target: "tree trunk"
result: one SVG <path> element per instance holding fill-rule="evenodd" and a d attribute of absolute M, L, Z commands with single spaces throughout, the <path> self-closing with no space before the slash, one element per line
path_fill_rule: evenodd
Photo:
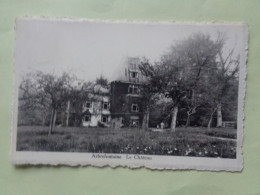
<path fill-rule="evenodd" d="M 176 124 L 178 111 L 178 107 L 176 104 L 173 109 L 172 115 L 171 126 L 171 131 L 174 132 L 176 131 Z"/>
<path fill-rule="evenodd" d="M 213 112 L 210 116 L 210 118 L 208 124 L 208 129 L 212 128 L 211 127 L 212 120 L 213 116 Z"/>
<path fill-rule="evenodd" d="M 142 130 L 145 130 L 146 128 L 146 123 L 147 119 L 146 119 L 147 117 L 147 113 L 145 113 L 143 117 L 142 126 Z"/>
<path fill-rule="evenodd" d="M 66 126 L 68 127 L 69 126 L 69 122 L 70 108 L 70 101 L 68 101 L 67 104 L 66 117 Z"/>
<path fill-rule="evenodd" d="M 217 107 L 217 127 L 220 127 L 218 128 L 222 127 L 222 106 L 220 102 Z"/>
<path fill-rule="evenodd" d="M 51 132 L 52 134 L 54 127 L 55 129 L 56 118 L 57 112 L 55 108 L 54 113 L 53 122 Z"/>
<path fill-rule="evenodd" d="M 147 124 L 146 128 L 148 131 L 149 126 L 149 110 L 147 113 L 147 121 L 146 126 Z"/>
<path fill-rule="evenodd" d="M 54 113 L 54 109 L 52 109 L 51 116 L 50 120 L 49 129 L 48 135 L 51 135 L 52 131 L 52 126 Z"/>
<path fill-rule="evenodd" d="M 215 109 L 214 109 L 210 116 L 210 118 L 208 124 L 208 129 L 212 128 L 211 127 L 211 125 L 213 118 L 213 116 L 217 108 Z"/>
<path fill-rule="evenodd" d="M 45 111 L 43 111 L 42 120 L 42 126 L 45 126 L 46 120 L 47 115 Z"/>
<path fill-rule="evenodd" d="M 149 127 L 149 110 L 147 107 L 146 112 L 144 115 L 142 124 L 142 128 L 143 130 L 147 130 Z"/>
<path fill-rule="evenodd" d="M 190 124 L 190 115 L 192 114 L 187 113 L 187 118 L 185 126 L 186 129 Z"/>
<path fill-rule="evenodd" d="M 55 126 L 56 120 L 56 109 L 52 109 L 51 119 L 50 123 L 50 127 L 49 130 L 48 135 L 51 135 Z"/>

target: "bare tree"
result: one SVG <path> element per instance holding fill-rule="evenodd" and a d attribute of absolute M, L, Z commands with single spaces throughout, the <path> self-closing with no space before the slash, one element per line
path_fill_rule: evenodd
<path fill-rule="evenodd" d="M 35 119 L 38 114 L 40 114 L 42 121 L 42 125 L 46 125 L 46 118 L 48 115 L 50 107 L 50 98 L 49 100 L 45 93 L 41 93 L 41 92 L 37 86 L 37 84 L 34 79 L 35 79 L 35 74 L 31 73 L 28 73 L 23 79 L 19 87 L 19 112 L 24 111 L 28 112 L 32 114 Z"/>
<path fill-rule="evenodd" d="M 240 57 L 233 58 L 234 49 L 228 52 L 224 58 L 223 49 L 225 42 L 225 38 L 223 34 L 219 34 L 217 40 L 220 44 L 222 46 L 218 48 L 215 68 L 209 69 L 207 74 L 208 76 L 203 80 L 206 81 L 202 84 L 203 88 L 207 88 L 210 90 L 204 94 L 208 107 L 209 111 L 209 115 L 208 128 L 211 129 L 212 120 L 215 112 L 217 116 L 217 127 L 222 127 L 222 117 L 223 104 L 227 109 L 233 105 L 234 100 L 229 97 L 234 95 L 231 93 L 237 93 L 238 74 L 237 74 L 239 69 Z"/>
<path fill-rule="evenodd" d="M 239 69 L 240 58 L 238 55 L 235 59 L 232 57 L 234 52 L 234 49 L 230 51 L 226 57 L 225 59 L 223 56 L 223 52 L 220 50 L 218 53 L 219 58 L 219 62 L 218 66 L 219 66 L 218 70 L 216 74 L 218 81 L 219 88 L 220 88 L 218 96 L 219 98 L 217 109 L 217 127 L 221 127 L 222 125 L 222 109 L 223 99 L 225 95 L 226 95 L 232 84 L 232 80 L 236 80 L 238 71 Z"/>

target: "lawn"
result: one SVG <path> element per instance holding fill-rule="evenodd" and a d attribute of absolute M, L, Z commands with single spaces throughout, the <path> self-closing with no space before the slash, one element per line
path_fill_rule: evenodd
<path fill-rule="evenodd" d="M 52 135 L 48 136 L 48 127 L 32 126 L 18 126 L 17 145 L 17 151 L 48 151 L 71 152 L 107 153 L 138 154 L 161 155 L 186 156 L 212 157 L 231 158 L 236 158 L 236 130 L 230 129 L 221 129 L 217 128 L 209 130 L 205 128 L 179 128 L 177 131 L 173 133 L 167 130 L 163 132 L 144 131 L 139 129 L 125 128 L 120 129 L 102 128 L 67 127 L 56 127 Z"/>

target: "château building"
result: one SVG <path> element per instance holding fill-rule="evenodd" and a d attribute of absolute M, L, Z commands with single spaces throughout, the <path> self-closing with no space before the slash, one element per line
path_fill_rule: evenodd
<path fill-rule="evenodd" d="M 96 85 L 94 88 L 93 93 L 89 94 L 87 98 L 87 100 L 83 106 L 82 126 L 89 127 L 93 127 L 100 126 L 109 127 L 110 125 L 111 116 L 110 109 L 110 94 L 109 89 L 105 88 L 100 85 Z"/>
<path fill-rule="evenodd" d="M 90 94 L 83 106 L 82 126 L 91 127 L 100 126 L 118 128 L 127 126 L 128 127 L 140 127 L 142 123 L 143 115 L 144 111 L 141 92 L 141 86 L 145 83 L 146 79 L 141 73 L 138 66 L 138 62 L 133 61 L 136 59 L 131 59 L 134 63 L 127 63 L 127 66 L 118 74 L 116 80 L 109 83 L 109 88 L 105 88 L 99 85 L 95 86 L 94 92 Z"/>
<path fill-rule="evenodd" d="M 111 106 L 110 110 L 111 112 L 111 127 L 117 128 L 127 126 L 134 127 L 138 127 L 142 124 L 143 114 L 143 109 L 144 111 L 141 92 L 141 88 L 144 83 L 146 79 L 141 73 L 141 72 L 136 64 L 129 64 L 126 68 L 125 66 L 124 74 L 121 78 L 115 81 L 111 82 L 110 86 L 111 90 L 111 94 L 110 98 Z"/>

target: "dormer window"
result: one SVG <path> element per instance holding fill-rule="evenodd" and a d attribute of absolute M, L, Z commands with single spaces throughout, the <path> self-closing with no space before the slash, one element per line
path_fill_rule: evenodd
<path fill-rule="evenodd" d="M 139 111 L 139 107 L 138 104 L 132 104 L 131 108 L 132 112 L 138 112 Z"/>
<path fill-rule="evenodd" d="M 130 78 L 138 78 L 138 72 L 134 71 L 130 71 Z"/>
<path fill-rule="evenodd" d="M 91 101 L 87 101 L 85 104 L 86 109 L 87 108 L 91 108 L 92 106 L 92 102 Z"/>

